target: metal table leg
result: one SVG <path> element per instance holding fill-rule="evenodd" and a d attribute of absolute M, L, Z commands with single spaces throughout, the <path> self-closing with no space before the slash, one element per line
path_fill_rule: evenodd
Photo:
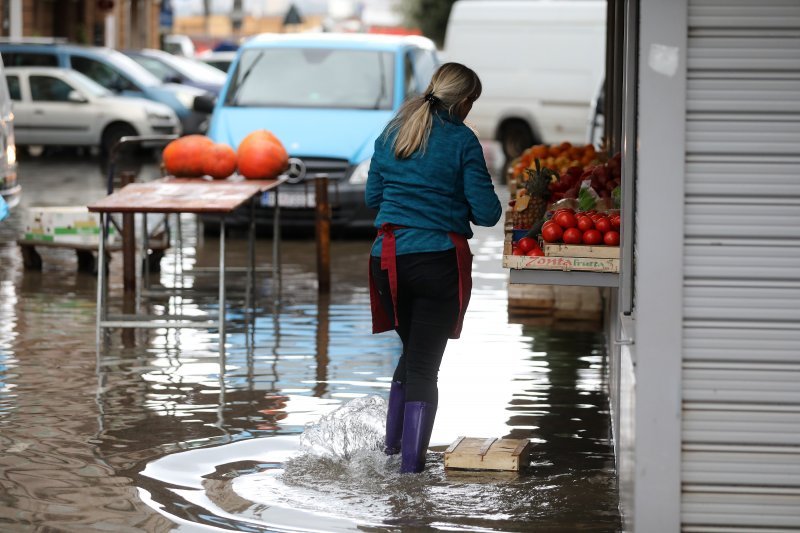
<path fill-rule="evenodd" d="M 250 215 L 248 237 L 248 274 L 246 284 L 246 295 L 245 308 L 247 315 L 247 323 L 251 320 L 255 321 L 256 296 L 257 292 L 255 289 L 255 231 L 256 227 L 255 220 L 255 197 L 250 199 Z"/>
<path fill-rule="evenodd" d="M 225 216 L 220 217 L 219 240 L 219 329 L 219 351 L 221 363 L 224 365 L 225 350 L 225 308 L 226 310 L 225 277 Z M 224 366 L 222 366 L 223 371 L 224 373 Z"/>
<path fill-rule="evenodd" d="M 97 276 L 97 300 L 96 333 L 96 343 L 98 350 L 100 346 L 102 334 L 102 323 L 106 317 L 105 302 L 106 304 L 106 269 L 105 252 L 107 233 L 108 229 L 107 227 L 109 214 L 99 212 L 100 226 L 100 237 L 96 264 L 98 269 Z"/>
<path fill-rule="evenodd" d="M 273 268 L 273 298 L 276 304 L 280 296 L 281 271 L 280 244 L 281 235 L 280 226 L 280 212 L 279 195 L 276 189 L 275 196 L 275 205 L 273 213 L 273 252 L 272 256 Z"/>

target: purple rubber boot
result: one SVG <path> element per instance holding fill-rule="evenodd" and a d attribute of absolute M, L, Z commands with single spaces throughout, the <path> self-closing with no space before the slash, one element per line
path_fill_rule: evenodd
<path fill-rule="evenodd" d="M 401 441 L 403 432 L 405 396 L 405 387 L 403 383 L 396 381 L 392 381 L 390 391 L 387 413 L 385 443 L 384 453 L 387 455 L 394 455 L 400 452 L 401 446 Z"/>
<path fill-rule="evenodd" d="M 418 473 L 423 471 L 425 466 L 427 449 L 429 444 L 437 408 L 435 404 L 424 402 L 406 402 L 404 413 L 404 422 L 402 440 L 402 454 L 401 473 Z"/>

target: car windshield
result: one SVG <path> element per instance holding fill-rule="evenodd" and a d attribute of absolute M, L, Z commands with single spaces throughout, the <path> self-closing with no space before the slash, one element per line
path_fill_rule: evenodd
<path fill-rule="evenodd" d="M 92 96 L 102 97 L 114 95 L 113 93 L 93 80 L 83 75 L 76 71 L 70 70 L 66 70 L 65 74 L 69 82 Z"/>
<path fill-rule="evenodd" d="M 225 73 L 216 68 L 198 60 L 165 54 L 157 57 L 145 56 L 139 56 L 156 60 L 162 62 L 180 73 L 184 76 L 195 81 L 222 85 L 225 81 L 226 77 Z"/>
<path fill-rule="evenodd" d="M 162 85 L 161 81 L 138 63 L 124 54 L 115 50 L 108 52 L 107 58 L 117 69 L 135 82 L 142 86 L 150 87 Z"/>
<path fill-rule="evenodd" d="M 265 48 L 244 51 L 234 73 L 224 104 L 231 106 L 286 107 L 339 108 L 356 109 L 391 109 L 393 105 L 393 85 L 394 60 L 392 52 L 313 48 Z"/>

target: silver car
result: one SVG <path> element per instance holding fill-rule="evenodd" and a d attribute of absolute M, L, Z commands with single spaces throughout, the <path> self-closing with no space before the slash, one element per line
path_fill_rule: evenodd
<path fill-rule="evenodd" d="M 181 134 L 180 122 L 172 109 L 163 104 L 135 97 L 117 96 L 77 71 L 52 67 L 8 67 L 5 71 L 9 92 L 12 100 L 17 146 L 48 145 L 100 147 L 106 153 L 122 136 Z"/>
<path fill-rule="evenodd" d="M 21 188 L 17 180 L 16 147 L 15 143 L 14 120 L 11 101 L 6 83 L 0 81 L 0 194 L 7 207 L 14 207 L 20 201 Z M 3 69 L 3 65 L 0 59 L 0 73 Z"/>

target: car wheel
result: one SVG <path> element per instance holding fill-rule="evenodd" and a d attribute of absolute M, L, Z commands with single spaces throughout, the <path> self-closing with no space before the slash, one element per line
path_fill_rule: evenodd
<path fill-rule="evenodd" d="M 138 135 L 134 127 L 129 124 L 123 123 L 116 123 L 108 126 L 102 134 L 101 143 L 101 148 L 104 154 L 106 155 L 110 154 L 111 150 L 122 137 Z"/>
<path fill-rule="evenodd" d="M 504 124 L 500 133 L 500 141 L 506 160 L 509 161 L 521 155 L 523 151 L 534 144 L 534 135 L 527 123 L 521 120 L 511 120 Z"/>

